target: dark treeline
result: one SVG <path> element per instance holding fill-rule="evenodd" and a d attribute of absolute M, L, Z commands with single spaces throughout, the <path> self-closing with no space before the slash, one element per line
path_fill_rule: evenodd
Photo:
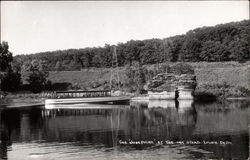
<path fill-rule="evenodd" d="M 185 35 L 179 35 L 163 39 L 133 40 L 131 40 L 125 43 L 120 43 L 116 45 L 119 66 L 123 66 L 127 64 L 131 64 L 135 61 L 139 62 L 140 65 L 160 63 L 169 61 L 174 62 L 194 62 L 205 61 L 209 62 L 228 61 L 238 61 L 243 62 L 249 60 L 249 35 L 250 31 L 249 20 L 245 20 L 240 22 L 233 22 L 225 24 L 217 25 L 213 27 L 203 27 L 188 31 Z M 12 65 L 14 69 L 20 71 L 33 60 L 36 59 L 43 62 L 46 66 L 45 70 L 50 71 L 75 70 L 79 70 L 83 68 L 96 67 L 111 67 L 111 64 L 113 48 L 110 44 L 103 47 L 99 47 L 79 49 L 74 49 L 62 50 L 25 55 L 21 55 L 15 56 Z"/>

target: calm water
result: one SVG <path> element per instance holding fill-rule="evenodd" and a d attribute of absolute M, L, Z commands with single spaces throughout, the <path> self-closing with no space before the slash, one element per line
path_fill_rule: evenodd
<path fill-rule="evenodd" d="M 21 160 L 37 159 L 40 160 L 61 159 L 99 159 L 115 160 L 130 159 L 219 159 L 247 159 L 249 152 L 248 144 L 249 140 L 248 124 L 249 102 L 245 101 L 232 101 L 223 103 L 200 104 L 189 101 L 150 101 L 150 103 L 143 103 L 135 102 L 130 105 L 92 105 L 93 109 L 78 109 L 82 106 L 69 106 L 71 109 L 63 109 L 27 108 L 10 109 L 6 108 L 0 109 L 0 159 Z"/>

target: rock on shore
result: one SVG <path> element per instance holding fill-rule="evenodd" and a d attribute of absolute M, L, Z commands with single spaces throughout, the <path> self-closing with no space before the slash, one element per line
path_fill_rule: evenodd
<path fill-rule="evenodd" d="M 182 99 L 193 99 L 193 93 L 195 89 L 197 84 L 196 80 L 196 76 L 192 74 L 186 74 L 176 75 L 172 73 L 163 73 L 155 76 L 151 81 L 147 82 L 147 83 L 144 88 L 148 91 L 149 99 L 177 99 L 175 98 Z"/>

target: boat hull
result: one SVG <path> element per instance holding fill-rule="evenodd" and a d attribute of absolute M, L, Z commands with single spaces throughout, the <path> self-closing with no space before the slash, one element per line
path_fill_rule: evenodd
<path fill-rule="evenodd" d="M 123 97 L 118 96 L 116 97 L 100 97 L 84 98 L 72 98 L 56 99 L 46 99 L 45 102 L 45 107 L 47 108 L 46 106 L 62 105 L 66 104 L 68 105 L 72 104 L 76 104 L 93 103 L 109 103 L 116 104 L 129 102 L 130 98 L 130 97 L 123 96 Z"/>

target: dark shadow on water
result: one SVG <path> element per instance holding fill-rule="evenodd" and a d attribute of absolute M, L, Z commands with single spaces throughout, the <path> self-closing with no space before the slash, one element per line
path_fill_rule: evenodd
<path fill-rule="evenodd" d="M 212 94 L 213 93 L 203 92 L 196 92 L 195 95 L 195 101 L 203 103 L 202 102 L 208 103 L 211 102 L 215 102 L 217 99 L 216 95 Z"/>
<path fill-rule="evenodd" d="M 157 150 L 178 150 L 182 151 L 183 145 L 179 144 L 170 145 L 165 143 L 158 145 L 158 141 L 200 141 L 223 141 L 227 141 L 231 143 L 226 145 L 210 145 L 206 144 L 192 145 L 185 145 L 185 152 L 180 152 L 188 157 L 190 156 L 196 159 L 246 159 L 248 156 L 248 120 L 249 102 L 237 101 L 233 101 L 221 103 L 199 103 L 191 101 L 150 101 L 141 103 L 137 102 L 130 105 L 132 106 L 115 106 L 114 108 L 78 109 L 46 109 L 42 108 L 10 109 L 4 109 L 0 110 L 1 120 L 0 125 L 1 143 L 0 158 L 5 158 L 9 155 L 7 148 L 17 143 L 26 142 L 22 144 L 28 144 L 35 141 L 42 144 L 51 146 L 55 145 L 57 148 L 61 143 L 68 144 L 64 146 L 65 150 L 70 150 L 71 146 L 78 147 L 80 152 L 89 148 L 106 151 L 111 151 L 118 148 L 118 152 L 129 152 L 135 150 L 144 150 L 148 151 L 155 150 L 157 156 Z M 142 141 L 152 141 L 152 144 L 135 144 Z M 121 141 L 129 144 L 122 144 Z"/>

